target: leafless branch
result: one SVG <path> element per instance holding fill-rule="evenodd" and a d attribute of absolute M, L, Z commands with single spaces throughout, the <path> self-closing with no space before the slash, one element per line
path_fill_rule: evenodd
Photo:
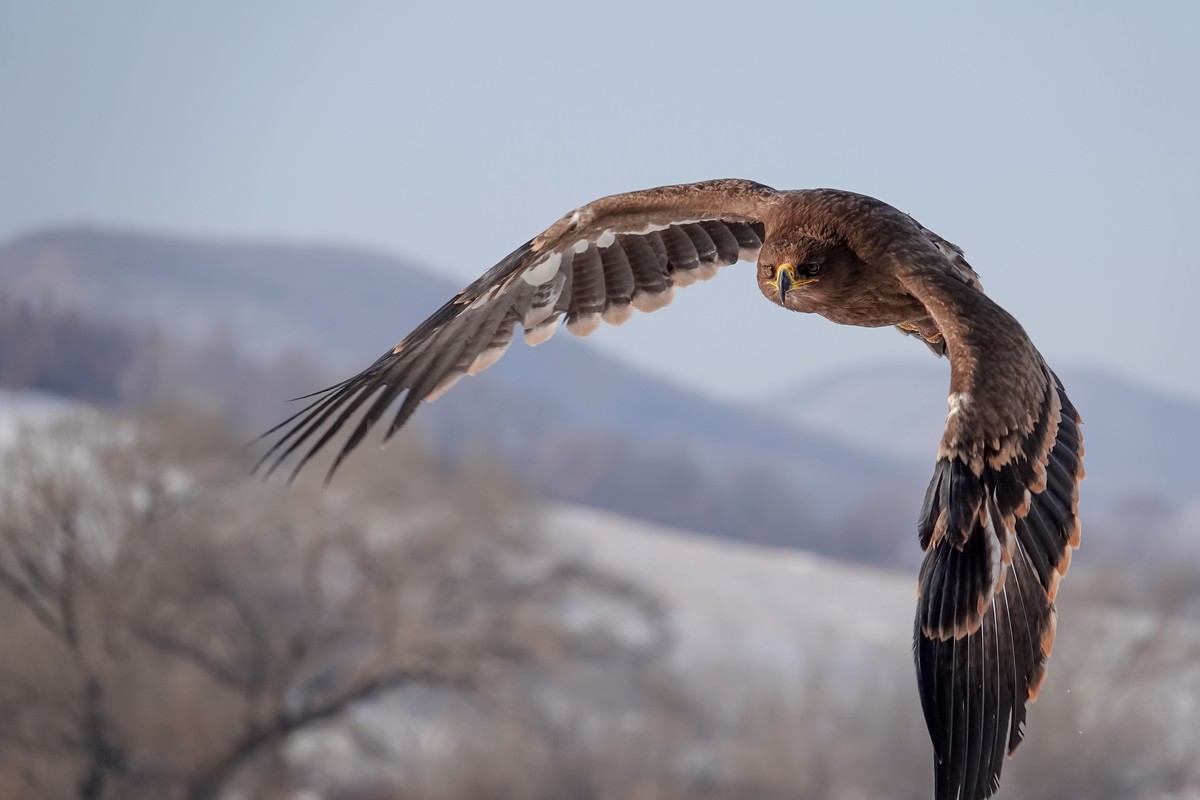
<path fill-rule="evenodd" d="M 328 720 L 346 711 L 355 704 L 412 684 L 441 685 L 464 689 L 470 684 L 465 680 L 449 678 L 437 670 L 421 670 L 405 669 L 377 675 L 346 688 L 324 701 L 308 704 L 290 713 L 282 713 L 265 723 L 250 726 L 213 760 L 199 768 L 189 780 L 186 795 L 189 800 L 214 800 L 220 788 L 226 785 L 235 773 L 264 752 L 277 745 L 297 731 Z"/>
<path fill-rule="evenodd" d="M 52 609 L 45 605 L 33 589 L 8 572 L 0 570 L 0 585 L 15 599 L 30 612 L 31 616 L 49 632 L 59 638 L 64 637 L 64 630 L 60 619 Z"/>

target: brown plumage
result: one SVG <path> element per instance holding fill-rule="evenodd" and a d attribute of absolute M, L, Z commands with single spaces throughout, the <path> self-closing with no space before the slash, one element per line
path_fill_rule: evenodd
<path fill-rule="evenodd" d="M 271 470 L 298 452 L 298 470 L 339 431 L 348 430 L 329 475 L 399 400 L 383 438 L 392 436 L 424 398 L 432 400 L 461 377 L 489 367 L 508 347 L 518 323 L 531 345 L 546 340 L 563 319 L 571 332 L 586 336 L 602 322 L 621 323 L 636 309 L 649 312 L 670 303 L 675 287 L 712 276 L 720 266 L 757 258 L 758 285 L 767 298 L 791 310 L 816 313 L 842 325 L 893 326 L 922 340 L 951 362 L 949 415 L 918 522 L 919 541 L 927 553 L 920 571 L 914 649 L 920 695 L 935 753 L 935 797 L 939 800 L 980 800 L 996 791 L 1004 755 L 1012 753 L 1023 737 L 1026 701 L 1037 696 L 1055 635 L 1055 593 L 1079 540 L 1078 485 L 1083 476 L 1080 419 L 1060 384 L 1016 320 L 987 297 L 961 250 L 882 201 L 849 192 L 825 189 L 780 192 L 747 180 L 717 180 L 610 196 L 578 208 L 517 249 L 442 307 L 365 371 L 314 396 L 312 403 L 272 431 L 279 436 L 262 461 Z"/>

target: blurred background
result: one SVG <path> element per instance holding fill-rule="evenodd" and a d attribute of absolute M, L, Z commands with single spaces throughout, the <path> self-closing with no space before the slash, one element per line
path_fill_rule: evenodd
<path fill-rule="evenodd" d="M 129 3 L 0 5 L 0 691 L 0 800 L 7 798 L 740 798 L 927 798 L 931 761 L 909 651 L 918 546 L 913 526 L 944 419 L 948 368 L 911 339 L 787 314 L 762 300 L 743 265 L 687 290 L 668 308 L 580 341 L 563 334 L 535 350 L 516 346 L 498 366 L 426 407 L 386 452 L 357 454 L 328 489 L 307 475 L 289 487 L 248 477 L 256 435 L 292 412 L 286 401 L 364 368 L 469 280 L 571 208 L 608 193 L 715 177 L 747 177 L 781 188 L 832 186 L 878 195 L 963 247 L 991 295 L 1018 317 L 1063 379 L 1085 422 L 1088 477 L 1080 492 L 1085 537 L 1060 598 L 1059 640 L 1023 746 L 1006 769 L 1001 797 L 1200 798 L 1200 387 L 1192 309 L 1200 278 L 1191 232 L 1200 209 L 1200 116 L 1193 101 L 1200 11 L 1177 4 L 1008 4 L 1001 8 L 885 3 L 493 4 Z"/>

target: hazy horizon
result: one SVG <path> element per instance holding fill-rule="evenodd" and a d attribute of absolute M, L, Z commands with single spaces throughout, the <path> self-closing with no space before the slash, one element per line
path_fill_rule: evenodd
<path fill-rule="evenodd" d="M 1049 361 L 1099 366 L 1189 399 L 1200 398 L 1200 364 L 1191 316 L 1200 276 L 1189 233 L 1200 204 L 1190 189 L 1200 181 L 1200 117 L 1190 98 L 1200 58 L 1190 42 L 1200 11 L 1159 5 L 1130 11 L 1116 4 L 974 9 L 877 3 L 666 7 L 614 1 L 601 9 L 544 4 L 413 9 L 382 3 L 334 6 L 217 3 L 169 8 L 141 0 L 120 6 L 10 6 L 0 30 L 0 94 L 12 124 L 0 130 L 0 239 L 68 222 L 166 233 L 360 246 L 401 256 L 464 283 L 572 207 L 611 192 L 713 177 L 744 176 L 781 188 L 827 185 L 867 192 L 898 206 L 964 248 L 991 295 L 1018 317 Z M 670 308 L 591 337 L 603 349 L 639 366 L 723 397 L 748 399 L 842 365 L 928 357 L 922 348 L 892 333 L 849 329 L 779 311 L 763 301 L 744 267 L 730 267 L 711 283 L 691 288 Z"/>

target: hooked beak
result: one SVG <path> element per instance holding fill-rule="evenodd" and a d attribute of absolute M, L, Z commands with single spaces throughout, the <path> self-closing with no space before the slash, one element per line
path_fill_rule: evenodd
<path fill-rule="evenodd" d="M 783 263 L 776 268 L 775 279 L 767 284 L 778 291 L 780 305 L 784 304 L 788 292 L 793 288 L 817 282 L 820 279 L 813 277 L 805 277 L 797 279 L 794 265 L 790 263 Z"/>
<path fill-rule="evenodd" d="M 784 263 L 777 267 L 775 279 L 775 284 L 779 294 L 779 302 L 783 304 L 787 294 L 795 283 L 795 274 L 793 265 L 789 263 Z"/>

